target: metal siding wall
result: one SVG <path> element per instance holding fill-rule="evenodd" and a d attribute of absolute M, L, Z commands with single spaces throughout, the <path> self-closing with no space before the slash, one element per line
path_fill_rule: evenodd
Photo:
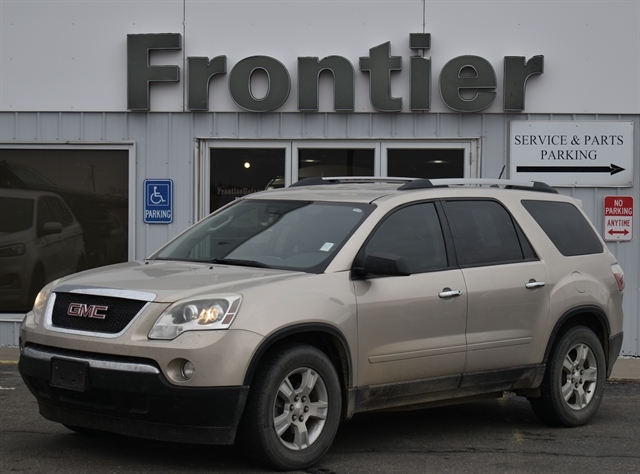
<path fill-rule="evenodd" d="M 19 345 L 19 332 L 22 318 L 15 316 L 16 317 L 0 315 L 0 347 L 10 347 Z"/>
<path fill-rule="evenodd" d="M 270 113 L 262 114 L 240 113 L 145 113 L 1 112 L 0 117 L 0 143 L 26 143 L 105 142 L 134 141 L 136 145 L 136 235 L 135 258 L 144 258 L 193 222 L 194 208 L 194 174 L 195 138 L 256 139 L 281 139 L 292 140 L 315 139 L 481 138 L 480 153 L 480 177 L 497 178 L 508 163 L 508 126 L 510 120 L 590 120 L 617 120 L 634 122 L 634 188 L 560 188 L 560 192 L 581 199 L 586 212 L 601 232 L 603 228 L 603 200 L 606 195 L 634 195 L 637 211 L 640 206 L 640 116 L 592 115 L 508 114 L 444 114 L 424 113 L 408 114 Z M 640 219 L 636 217 L 633 243 L 607 243 L 623 266 L 626 275 L 624 340 L 623 355 L 640 355 L 640 310 Z M 167 225 L 147 225 L 142 222 L 142 184 L 145 178 L 170 178 L 174 180 L 174 223 Z M 13 323 L 0 322 L 3 345 L 7 336 L 13 335 Z M 509 177 L 506 168 L 503 177 Z"/>

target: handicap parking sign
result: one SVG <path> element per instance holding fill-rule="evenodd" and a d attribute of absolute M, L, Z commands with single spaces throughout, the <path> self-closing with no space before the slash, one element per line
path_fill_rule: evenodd
<path fill-rule="evenodd" d="M 172 222 L 173 207 L 172 203 L 173 191 L 173 182 L 169 179 L 157 179 L 153 180 L 144 180 L 144 222 L 154 224 L 166 224 Z"/>

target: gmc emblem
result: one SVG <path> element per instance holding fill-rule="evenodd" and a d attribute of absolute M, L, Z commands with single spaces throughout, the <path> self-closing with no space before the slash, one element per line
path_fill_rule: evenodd
<path fill-rule="evenodd" d="M 103 314 L 108 310 L 108 306 L 100 305 L 90 305 L 78 303 L 71 303 L 68 308 L 67 315 L 71 316 L 80 317 L 84 317 L 98 319 L 105 319 L 106 315 L 107 314 Z"/>

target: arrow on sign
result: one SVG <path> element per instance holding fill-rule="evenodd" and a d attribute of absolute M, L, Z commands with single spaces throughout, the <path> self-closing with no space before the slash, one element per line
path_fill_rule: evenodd
<path fill-rule="evenodd" d="M 628 235 L 629 233 L 629 231 L 625 229 L 621 231 L 615 231 L 611 229 L 607 232 L 611 235 L 617 234 Z"/>
<path fill-rule="evenodd" d="M 605 166 L 519 166 L 516 168 L 517 172 L 528 173 L 526 172 L 535 173 L 609 173 L 613 175 L 625 170 L 625 169 L 612 163 L 609 167 Z"/>

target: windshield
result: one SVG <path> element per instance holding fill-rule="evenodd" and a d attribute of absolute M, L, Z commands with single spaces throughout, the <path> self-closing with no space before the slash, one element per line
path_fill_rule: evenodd
<path fill-rule="evenodd" d="M 153 255 L 152 259 L 197 261 L 306 271 L 316 273 L 324 270 L 337 251 L 371 211 L 373 206 L 365 204 L 272 200 L 243 200 L 206 218 Z"/>

